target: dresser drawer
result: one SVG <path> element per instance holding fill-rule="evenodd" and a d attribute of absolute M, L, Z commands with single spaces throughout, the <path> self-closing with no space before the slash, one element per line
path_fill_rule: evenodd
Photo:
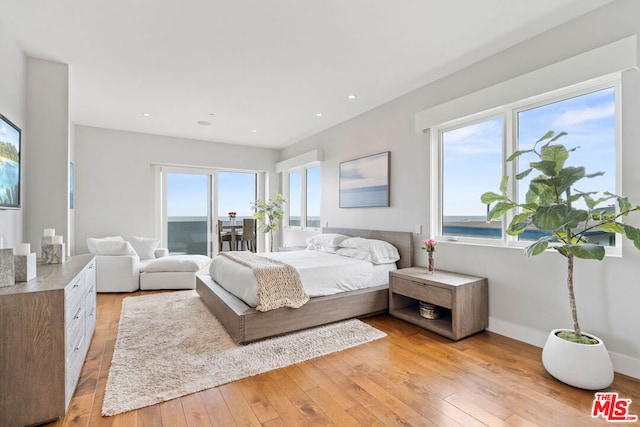
<path fill-rule="evenodd" d="M 78 336 L 76 336 L 69 347 L 66 360 L 65 383 L 65 400 L 68 404 L 75 391 L 75 390 L 84 361 L 86 353 L 85 349 L 87 345 L 86 341 L 87 336 L 83 333 Z M 84 322 L 83 324 L 83 332 L 84 330 Z"/>
<path fill-rule="evenodd" d="M 86 286 L 84 278 L 84 272 L 80 272 L 69 285 L 65 287 L 65 318 L 67 322 L 75 315 L 79 307 L 85 304 Z"/>
<path fill-rule="evenodd" d="M 403 295 L 415 299 L 431 303 L 443 307 L 448 308 L 452 308 L 452 295 L 451 290 L 431 285 L 413 281 L 398 277 L 392 276 L 391 283 L 393 293 Z"/>
<path fill-rule="evenodd" d="M 79 339 L 85 334 L 86 326 L 86 309 L 84 303 L 78 307 L 76 312 L 68 319 L 66 327 L 66 349 L 67 359 L 73 351 Z"/>

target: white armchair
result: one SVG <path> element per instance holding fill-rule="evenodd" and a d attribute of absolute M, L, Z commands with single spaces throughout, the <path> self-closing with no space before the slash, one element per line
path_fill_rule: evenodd
<path fill-rule="evenodd" d="M 136 254 L 131 255 L 96 255 L 97 292 L 103 293 L 112 292 L 132 292 L 140 289 L 140 282 L 139 282 L 141 267 L 154 259 L 141 260 Z M 165 248 L 160 248 L 155 250 L 156 259 L 163 257 L 168 255 L 168 250 Z"/>
<path fill-rule="evenodd" d="M 168 256 L 168 250 L 164 248 L 157 248 L 158 243 L 156 239 L 147 239 L 132 237 L 131 243 L 125 241 L 119 236 L 95 239 L 91 238 L 87 239 L 87 244 L 90 252 L 96 256 L 96 266 L 97 292 L 132 292 L 139 289 L 139 280 L 141 268 L 146 264 L 158 258 Z"/>

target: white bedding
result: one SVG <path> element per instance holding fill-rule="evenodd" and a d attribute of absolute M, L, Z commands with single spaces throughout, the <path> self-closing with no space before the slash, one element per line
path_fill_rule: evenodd
<path fill-rule="evenodd" d="M 295 267 L 299 272 L 304 289 L 310 297 L 325 296 L 347 291 L 388 284 L 388 272 L 396 269 L 395 263 L 389 264 L 376 265 L 370 262 L 328 253 L 310 250 L 257 254 L 279 260 Z M 254 274 L 250 269 L 222 256 L 216 256 L 210 266 L 210 274 L 213 280 L 228 291 L 244 301 L 248 305 L 254 307 L 258 305 L 258 286 Z"/>

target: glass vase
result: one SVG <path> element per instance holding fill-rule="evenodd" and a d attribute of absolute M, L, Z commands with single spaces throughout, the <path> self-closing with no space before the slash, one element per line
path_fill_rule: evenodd
<path fill-rule="evenodd" d="M 428 274 L 433 274 L 434 270 L 435 270 L 434 261 L 434 257 L 432 252 L 429 252 L 428 255 L 428 266 L 427 270 Z"/>

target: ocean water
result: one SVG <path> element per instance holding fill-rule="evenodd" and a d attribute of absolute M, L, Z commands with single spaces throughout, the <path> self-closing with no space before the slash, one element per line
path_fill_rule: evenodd
<path fill-rule="evenodd" d="M 379 186 L 375 186 L 346 189 L 340 189 L 340 207 L 344 208 L 355 207 L 381 207 L 388 206 L 389 202 L 389 193 L 387 185 L 383 185 Z"/>

